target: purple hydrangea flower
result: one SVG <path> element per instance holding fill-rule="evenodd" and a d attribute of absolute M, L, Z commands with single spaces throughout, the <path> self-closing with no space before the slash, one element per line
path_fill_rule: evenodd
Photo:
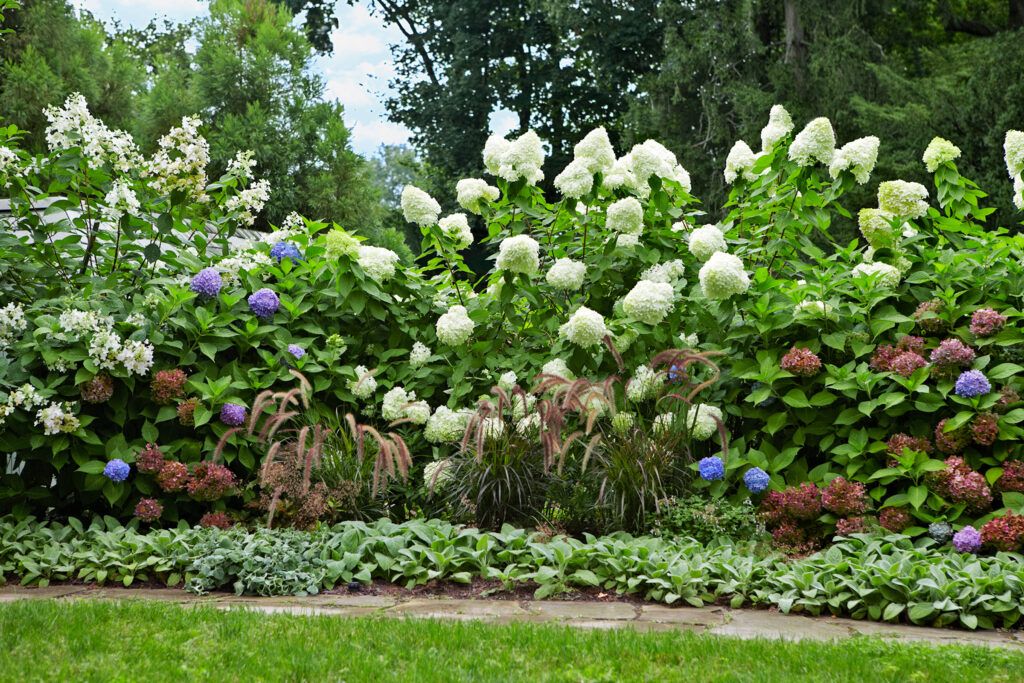
<path fill-rule="evenodd" d="M 306 355 L 306 352 L 303 348 L 296 344 L 290 344 L 287 349 L 290 354 L 296 359 L 300 359 Z"/>
<path fill-rule="evenodd" d="M 991 385 L 989 381 L 980 370 L 969 370 L 962 373 L 955 382 L 955 393 L 959 396 L 969 398 L 980 396 L 991 391 Z"/>
<path fill-rule="evenodd" d="M 279 241 L 270 249 L 270 255 L 275 258 L 279 262 L 286 258 L 296 261 L 302 261 L 303 257 L 299 249 L 295 246 L 287 242 Z"/>
<path fill-rule="evenodd" d="M 753 467 L 745 472 L 743 479 L 744 483 L 749 491 L 756 494 L 762 492 L 769 486 L 770 478 L 768 474 L 762 469 L 758 467 Z"/>
<path fill-rule="evenodd" d="M 220 419 L 223 424 L 234 427 L 243 425 L 246 418 L 246 408 L 241 405 L 231 403 L 227 403 L 222 406 L 220 415 Z"/>
<path fill-rule="evenodd" d="M 216 268 L 208 267 L 203 269 L 193 277 L 190 283 L 191 290 L 203 297 L 212 298 L 217 296 L 222 286 L 222 279 L 220 274 Z"/>
<path fill-rule="evenodd" d="M 953 536 L 952 542 L 954 547 L 958 552 L 975 553 L 981 548 L 982 541 L 980 532 L 971 526 L 966 526 Z"/>
<path fill-rule="evenodd" d="M 122 482 L 126 480 L 130 473 L 130 465 L 120 459 L 112 459 L 104 466 L 103 474 L 109 479 L 114 482 Z"/>
<path fill-rule="evenodd" d="M 277 295 L 270 288 L 262 288 L 248 297 L 247 301 L 252 312 L 258 317 L 262 319 L 269 319 L 275 314 L 279 307 L 280 301 Z"/>
<path fill-rule="evenodd" d="M 725 472 L 724 464 L 720 457 L 714 456 L 710 456 L 700 460 L 698 464 L 698 469 L 701 477 L 708 481 L 714 481 L 723 479 Z"/>

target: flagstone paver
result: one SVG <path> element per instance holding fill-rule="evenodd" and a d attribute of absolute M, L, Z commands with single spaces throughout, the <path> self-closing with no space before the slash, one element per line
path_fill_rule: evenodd
<path fill-rule="evenodd" d="M 0 586 L 0 603 L 23 599 L 90 600 L 154 600 L 176 602 L 190 606 L 212 605 L 220 609 L 250 609 L 268 613 L 281 613 L 312 616 L 359 617 L 367 616 L 480 620 L 496 623 L 522 622 L 557 623 L 577 628 L 598 629 L 630 628 L 643 631 L 685 630 L 732 637 L 798 640 L 834 640 L 862 636 L 940 644 L 962 644 L 1003 647 L 1024 651 L 1024 633 L 1017 631 L 970 631 L 919 627 L 825 617 L 786 615 L 765 610 L 733 609 L 717 606 L 700 608 L 608 601 L 499 600 L 432 598 L 407 598 L 364 594 L 326 594 L 303 597 L 268 597 L 238 596 L 223 593 L 197 596 L 178 589 L 101 587 L 89 586 L 51 586 L 40 588 Z"/>

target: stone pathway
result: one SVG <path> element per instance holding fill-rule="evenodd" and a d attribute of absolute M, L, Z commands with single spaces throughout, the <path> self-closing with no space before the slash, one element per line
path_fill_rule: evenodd
<path fill-rule="evenodd" d="M 496 623 L 523 622 L 553 622 L 575 627 L 604 629 L 629 628 L 645 631 L 682 630 L 743 638 L 832 641 L 860 635 L 907 641 L 922 641 L 933 644 L 960 644 L 1005 647 L 1024 652 L 1024 631 L 969 631 L 920 627 L 827 617 L 812 617 L 749 609 L 674 607 L 651 603 L 637 604 L 624 602 L 413 598 L 351 594 L 330 594 L 302 597 L 265 598 L 219 594 L 197 596 L 178 589 L 133 589 L 87 586 L 53 586 L 40 588 L 0 587 L 0 603 L 24 599 L 88 600 L 115 600 L 138 599 L 164 601 L 187 605 L 208 605 L 222 609 L 250 609 L 264 612 L 345 617 L 368 616 L 478 620 Z"/>

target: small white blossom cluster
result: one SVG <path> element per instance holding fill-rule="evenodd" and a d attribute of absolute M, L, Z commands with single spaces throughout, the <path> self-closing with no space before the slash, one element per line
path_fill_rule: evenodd
<path fill-rule="evenodd" d="M 519 435 L 528 436 L 538 434 L 541 426 L 541 415 L 538 413 L 531 413 L 530 415 L 524 416 L 516 420 L 515 425 L 515 430 Z"/>
<path fill-rule="evenodd" d="M 450 458 L 441 460 L 431 461 L 424 466 L 424 485 L 429 488 L 436 489 L 442 488 L 452 478 Z"/>
<path fill-rule="evenodd" d="M 436 332 L 439 340 L 443 343 L 450 346 L 460 346 L 468 340 L 474 330 L 475 324 L 469 317 L 465 307 L 461 305 L 452 305 L 447 312 L 440 316 L 436 324 Z"/>
<path fill-rule="evenodd" d="M 410 352 L 409 363 L 412 368 L 419 368 L 426 364 L 429 360 L 432 354 L 431 349 L 421 342 L 415 342 Z"/>
<path fill-rule="evenodd" d="M 443 218 L 437 223 L 442 233 L 452 240 L 456 249 L 460 250 L 466 248 L 472 244 L 474 240 L 472 232 L 466 215 L 462 213 L 454 213 Z"/>
<path fill-rule="evenodd" d="M 918 183 L 899 180 L 881 182 L 878 191 L 878 200 L 879 208 L 896 216 L 913 219 L 922 217 L 927 213 L 928 205 L 927 201 L 928 191 L 924 186 Z"/>
<path fill-rule="evenodd" d="M 809 122 L 803 130 L 795 136 L 789 150 L 789 159 L 801 166 L 809 166 L 817 162 L 827 165 L 831 163 L 835 150 L 835 136 L 830 120 L 822 116 Z"/>
<path fill-rule="evenodd" d="M 567 258 L 560 258 L 551 266 L 546 275 L 546 282 L 557 290 L 574 291 L 578 290 L 583 286 L 587 269 L 585 263 Z"/>
<path fill-rule="evenodd" d="M 44 110 L 44 114 L 49 123 L 45 133 L 50 151 L 59 152 L 79 147 L 87 160 L 88 167 L 96 169 L 107 163 L 120 172 L 127 173 L 137 166 L 141 158 L 132 137 L 126 132 L 112 130 L 90 113 L 84 97 L 78 93 L 72 93 L 61 107 L 49 107 Z"/>
<path fill-rule="evenodd" d="M 571 381 L 576 379 L 575 375 L 568 367 L 565 361 L 559 357 L 548 362 L 542 366 L 542 373 L 548 375 L 559 377 Z"/>
<path fill-rule="evenodd" d="M 852 172 L 858 184 L 863 184 L 867 183 L 876 164 L 880 141 L 876 136 L 868 136 L 851 141 L 837 150 L 829 166 L 829 173 L 833 179 L 837 178 L 842 171 L 847 170 Z"/>
<path fill-rule="evenodd" d="M 460 179 L 456 186 L 457 202 L 461 207 L 470 212 L 479 215 L 485 202 L 497 201 L 500 196 L 500 190 L 496 187 L 490 185 L 482 179 L 472 178 Z"/>
<path fill-rule="evenodd" d="M 209 162 L 209 144 L 197 131 L 202 124 L 201 119 L 186 116 L 182 119 L 181 126 L 172 129 L 158 141 L 159 149 L 149 162 L 145 173 L 153 178 L 153 187 L 163 194 L 170 194 L 178 189 L 198 199 L 205 200 L 205 190 L 207 182 L 206 169 Z"/>
<path fill-rule="evenodd" d="M 642 197 L 647 197 L 650 192 L 649 180 L 651 176 L 679 183 L 688 193 L 692 187 L 688 172 L 680 165 L 672 152 L 654 140 L 648 140 L 643 143 L 634 146 L 630 152 L 616 160 L 609 170 L 603 181 L 603 186 L 609 189 L 625 188 Z"/>
<path fill-rule="evenodd" d="M 675 295 L 672 285 L 664 283 L 640 280 L 623 299 L 622 303 L 624 312 L 632 319 L 651 325 L 657 325 L 672 311 Z"/>
<path fill-rule="evenodd" d="M 236 213 L 238 222 L 243 225 L 252 225 L 256 217 L 270 199 L 270 183 L 264 178 L 244 189 L 229 197 L 224 208 L 231 213 Z"/>
<path fill-rule="evenodd" d="M 424 431 L 424 436 L 428 442 L 435 444 L 458 443 L 463 437 L 470 418 L 473 413 L 468 410 L 452 410 L 445 406 L 438 406 L 427 421 Z"/>
<path fill-rule="evenodd" d="M 601 343 L 604 337 L 609 334 L 603 316 L 594 310 L 582 306 L 572 314 L 567 322 L 560 326 L 560 335 L 569 341 L 583 348 L 588 348 Z"/>
<path fill-rule="evenodd" d="M 591 131 L 579 142 L 574 146 L 574 159 L 585 163 L 591 173 L 606 172 L 612 167 L 616 160 L 614 151 L 606 131 L 602 126 Z"/>
<path fill-rule="evenodd" d="M 113 182 L 111 188 L 105 196 L 106 209 L 110 220 L 116 222 L 125 214 L 138 215 L 140 208 L 140 203 L 134 191 L 126 180 L 118 179 Z"/>
<path fill-rule="evenodd" d="M 699 339 L 696 333 L 687 334 L 685 333 L 680 333 L 678 337 L 682 345 L 689 348 L 697 348 L 699 345 Z"/>
<path fill-rule="evenodd" d="M 776 143 L 790 133 L 793 129 L 794 125 L 790 115 L 786 109 L 781 105 L 774 105 L 770 110 L 768 123 L 761 132 L 762 151 L 766 152 L 773 148 Z"/>
<path fill-rule="evenodd" d="M 248 179 L 252 177 L 256 162 L 253 157 L 254 152 L 250 150 L 237 152 L 235 157 L 229 164 L 227 170 L 227 175 L 241 179 Z"/>
<path fill-rule="evenodd" d="M 534 131 L 529 130 L 514 140 L 510 141 L 500 136 L 491 136 L 486 142 L 483 154 L 483 158 L 486 169 L 492 174 L 509 182 L 514 182 L 522 178 L 529 184 L 534 185 L 545 177 L 542 168 L 545 158 L 543 143 Z"/>
<path fill-rule="evenodd" d="M 400 258 L 397 253 L 386 248 L 360 245 L 357 254 L 357 262 L 367 275 L 378 283 L 382 283 L 393 277 L 396 271 L 396 265 Z"/>
<path fill-rule="evenodd" d="M 861 233 L 870 246 L 876 249 L 890 247 L 895 243 L 897 236 L 893 223 L 895 216 L 887 211 L 875 208 L 864 208 L 858 214 L 858 223 Z"/>
<path fill-rule="evenodd" d="M 934 137 L 929 144 L 922 156 L 922 160 L 925 164 L 928 172 L 933 173 L 942 165 L 952 162 L 961 156 L 961 150 L 950 141 L 940 137 Z"/>
<path fill-rule="evenodd" d="M 513 371 L 508 371 L 500 375 L 497 384 L 498 387 L 507 392 L 512 391 L 517 384 L 518 380 L 517 374 Z"/>
<path fill-rule="evenodd" d="M 370 397 L 375 393 L 377 386 L 377 382 L 372 372 L 364 366 L 360 365 L 354 369 L 356 378 L 349 381 L 348 387 L 355 397 L 364 400 Z"/>
<path fill-rule="evenodd" d="M 50 436 L 62 433 L 73 433 L 80 427 L 80 422 L 73 412 L 73 405 L 69 403 L 51 403 L 37 412 L 34 424 L 42 426 L 44 435 Z"/>
<path fill-rule="evenodd" d="M 108 316 L 102 316 L 90 311 L 71 309 L 62 312 L 58 318 L 58 325 L 67 338 L 85 342 L 90 359 L 101 369 L 114 370 L 120 365 L 127 373 L 142 376 L 148 373 L 153 364 L 154 347 L 149 341 L 130 340 L 124 341 L 114 329 L 112 319 Z M 71 366 L 65 363 L 65 369 Z"/>
<path fill-rule="evenodd" d="M 29 411 L 37 407 L 45 405 L 46 401 L 39 394 L 34 386 L 26 383 L 9 394 L 6 402 L 0 405 L 0 426 L 4 425 L 5 419 L 17 409 Z"/>
<path fill-rule="evenodd" d="M 646 280 L 654 282 L 664 283 L 681 286 L 685 282 L 684 277 L 685 272 L 683 262 L 679 259 L 674 260 L 654 265 L 645 270 L 641 275 L 641 280 Z"/>
<path fill-rule="evenodd" d="M 27 321 L 24 314 L 24 309 L 21 304 L 12 302 L 0 309 L 0 350 L 5 349 L 27 329 Z"/>
<path fill-rule="evenodd" d="M 86 311 L 75 309 L 69 309 L 62 312 L 58 318 L 58 325 L 64 333 L 77 337 L 83 334 L 94 332 L 113 325 L 113 319 L 108 316 L 103 316 L 91 311 Z"/>
<path fill-rule="evenodd" d="M 738 257 L 724 252 L 715 252 L 701 268 L 698 275 L 701 288 L 705 297 L 711 300 L 724 300 L 734 295 L 744 293 L 749 287 L 750 281 L 741 261 Z"/>
<path fill-rule="evenodd" d="M 626 197 L 613 203 L 608 207 L 606 217 L 606 227 L 609 231 L 621 233 L 625 235 L 640 235 L 643 230 L 643 207 L 635 197 Z"/>
<path fill-rule="evenodd" d="M 537 273 L 539 266 L 539 243 L 527 235 L 521 234 L 506 238 L 499 244 L 499 251 L 495 264 L 497 269 L 515 273 L 520 273 L 531 276 Z"/>
<path fill-rule="evenodd" d="M 255 272 L 270 267 L 274 263 L 267 253 L 259 251 L 239 251 L 217 263 L 216 267 L 228 284 L 238 281 L 240 272 Z M 270 273 L 264 273 L 264 279 L 268 278 Z"/>
<path fill-rule="evenodd" d="M 402 386 L 397 386 L 385 393 L 382 403 L 381 414 L 384 419 L 391 421 L 406 420 L 414 424 L 425 424 L 431 416 L 430 408 L 426 401 L 416 400 L 416 395 L 414 391 L 406 391 Z"/>
<path fill-rule="evenodd" d="M 1004 144 L 1004 158 L 1009 175 L 1013 182 L 1013 201 L 1018 210 L 1024 210 L 1024 131 L 1011 130 L 1006 133 Z"/>
<path fill-rule="evenodd" d="M 616 248 L 621 250 L 628 251 L 636 247 L 639 243 L 639 235 L 633 234 L 619 234 L 616 239 Z"/>
<path fill-rule="evenodd" d="M 744 141 L 740 140 L 735 143 L 727 156 L 724 176 L 727 183 L 732 184 L 739 176 L 748 181 L 755 180 L 758 174 L 754 173 L 753 168 L 759 158 Z"/>
<path fill-rule="evenodd" d="M 299 213 L 293 211 L 288 214 L 278 230 L 267 233 L 262 233 L 259 242 L 273 246 L 279 242 L 286 241 L 298 234 L 304 231 L 304 222 Z"/>
<path fill-rule="evenodd" d="M 794 311 L 797 315 L 803 314 L 811 317 L 831 319 L 838 319 L 837 313 L 832 306 L 821 300 L 805 300 L 800 302 L 795 306 Z"/>
<path fill-rule="evenodd" d="M 400 199 L 400 203 L 405 219 L 409 222 L 424 227 L 430 226 L 437 223 L 441 208 L 439 203 L 427 193 L 413 185 L 406 185 L 403 189 Z"/>
<path fill-rule="evenodd" d="M 707 440 L 718 431 L 718 421 L 722 421 L 723 415 L 719 408 L 705 404 L 697 404 L 689 408 L 686 415 L 686 423 L 691 437 L 698 440 Z"/>
<path fill-rule="evenodd" d="M 0 176 L 8 176 L 12 174 L 12 171 L 16 171 L 20 160 L 16 151 L 6 146 L 0 146 Z M 10 187 L 9 178 L 4 187 Z"/>
<path fill-rule="evenodd" d="M 688 249 L 700 261 L 707 261 L 714 253 L 727 251 L 727 245 L 721 229 L 716 225 L 706 225 L 694 229 L 688 236 Z"/>
<path fill-rule="evenodd" d="M 588 161 L 581 159 L 574 159 L 554 179 L 554 186 L 565 198 L 578 199 L 589 194 L 593 188 L 594 175 L 590 169 Z"/>
<path fill-rule="evenodd" d="M 886 288 L 895 288 L 899 285 L 901 278 L 900 270 L 896 267 L 882 262 L 873 262 L 871 263 L 862 263 L 855 266 L 852 271 L 854 276 L 868 276 L 876 278 L 879 285 Z"/>
<path fill-rule="evenodd" d="M 655 371 L 649 365 L 641 365 L 636 370 L 633 377 L 626 387 L 626 395 L 629 400 L 635 402 L 639 402 L 657 397 L 664 383 L 664 375 Z"/>

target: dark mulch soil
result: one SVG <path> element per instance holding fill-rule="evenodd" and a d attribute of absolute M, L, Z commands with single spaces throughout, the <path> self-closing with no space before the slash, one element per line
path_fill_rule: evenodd
<path fill-rule="evenodd" d="M 520 601 L 534 599 L 534 593 L 538 586 L 532 582 L 518 583 L 509 590 L 500 581 L 475 578 L 468 584 L 436 580 L 408 589 L 401 585 L 377 580 L 369 585 L 359 585 L 358 590 L 350 590 L 346 585 L 341 585 L 331 590 L 323 591 L 323 594 L 351 594 L 388 596 L 400 599 L 440 597 L 458 599 L 483 599 Z M 621 595 L 595 587 L 586 587 L 548 597 L 553 600 L 577 601 L 625 602 L 635 604 L 640 604 L 645 602 L 640 595 Z"/>

